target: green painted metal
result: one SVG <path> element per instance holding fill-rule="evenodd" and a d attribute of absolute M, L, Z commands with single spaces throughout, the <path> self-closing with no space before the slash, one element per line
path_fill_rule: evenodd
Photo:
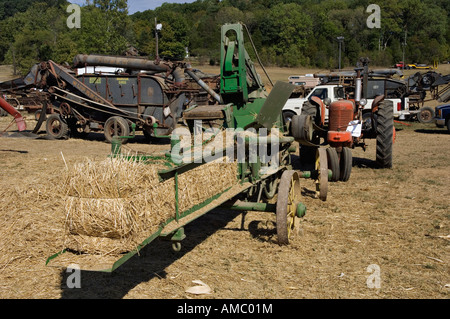
<path fill-rule="evenodd" d="M 176 171 L 175 174 L 174 178 L 175 192 L 175 204 L 176 216 L 176 220 L 178 221 L 180 216 L 179 215 L 179 195 L 178 178 L 178 171 Z"/>
<path fill-rule="evenodd" d="M 174 234 L 171 238 L 172 241 L 181 241 L 185 239 L 186 237 L 184 230 L 184 227 L 180 227 Z"/>
<path fill-rule="evenodd" d="M 291 84 L 282 82 L 276 82 L 275 86 L 271 91 L 257 115 L 255 122 L 259 125 L 268 129 L 276 127 L 283 129 L 282 110 L 287 101 L 291 95 L 295 87 Z"/>
<path fill-rule="evenodd" d="M 303 203 L 299 203 L 297 206 L 297 208 L 296 213 L 297 217 L 301 218 L 305 216 L 306 214 L 307 209 L 305 205 Z"/>
<path fill-rule="evenodd" d="M 121 144 L 122 146 L 121 138 L 120 140 L 117 136 L 113 136 L 111 142 L 111 155 L 112 157 L 116 157 L 121 154 Z"/>
<path fill-rule="evenodd" d="M 319 172 L 315 170 L 311 171 L 303 171 L 299 172 L 299 176 L 300 178 L 309 179 L 318 179 L 318 176 Z M 328 180 L 330 181 L 332 177 L 332 171 L 330 170 L 328 170 Z"/>
<path fill-rule="evenodd" d="M 223 208 L 234 210 L 245 211 L 253 211 L 272 212 L 276 212 L 276 204 L 265 203 L 257 202 L 246 202 L 238 200 L 239 201 L 237 201 L 231 205 L 225 205 L 227 204 L 220 206 Z"/>

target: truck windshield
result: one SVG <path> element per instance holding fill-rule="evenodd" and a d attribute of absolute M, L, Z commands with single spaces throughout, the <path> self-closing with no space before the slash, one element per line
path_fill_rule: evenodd
<path fill-rule="evenodd" d="M 344 88 L 342 87 L 335 87 L 334 90 L 334 94 L 336 98 L 341 99 L 345 98 L 344 92 Z"/>
<path fill-rule="evenodd" d="M 326 88 L 317 88 L 319 89 L 315 89 L 311 94 L 310 98 L 314 96 L 315 96 L 321 99 L 322 100 L 328 97 L 327 90 Z"/>

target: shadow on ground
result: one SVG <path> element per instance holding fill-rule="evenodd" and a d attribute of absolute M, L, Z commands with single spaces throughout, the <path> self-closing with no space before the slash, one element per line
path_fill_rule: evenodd
<path fill-rule="evenodd" d="M 154 278 L 166 278 L 167 275 L 166 268 L 190 252 L 198 245 L 220 229 L 224 228 L 229 222 L 238 216 L 240 212 L 228 210 L 217 209 L 210 212 L 189 224 L 185 228 L 185 233 L 187 237 L 182 242 L 182 247 L 180 252 L 176 252 L 172 250 L 172 244 L 169 240 L 157 239 L 140 251 L 140 256 L 136 255 L 118 269 L 112 273 L 106 273 L 86 271 L 81 271 L 81 288 L 68 288 L 67 283 L 68 277 L 73 273 L 64 271 L 66 270 L 61 271 L 61 281 L 60 285 L 62 292 L 61 299 L 120 299 L 127 295 L 128 292 L 141 283 L 146 282 Z M 247 230 L 238 228 L 232 229 L 238 231 L 243 231 L 258 232 L 259 230 L 252 227 Z M 252 236 L 260 236 L 260 233 L 256 233 Z"/>

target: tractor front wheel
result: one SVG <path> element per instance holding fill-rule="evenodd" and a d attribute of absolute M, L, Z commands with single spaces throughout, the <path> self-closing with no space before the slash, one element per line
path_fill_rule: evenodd
<path fill-rule="evenodd" d="M 326 149 L 327 155 L 328 167 L 332 172 L 331 182 L 337 182 L 339 179 L 340 175 L 340 171 L 339 160 L 336 149 L 334 147 L 330 147 Z"/>
<path fill-rule="evenodd" d="M 348 181 L 350 177 L 352 168 L 352 154 L 351 149 L 347 147 L 343 147 L 340 156 L 340 175 L 339 180 L 343 181 L 344 182 Z"/>

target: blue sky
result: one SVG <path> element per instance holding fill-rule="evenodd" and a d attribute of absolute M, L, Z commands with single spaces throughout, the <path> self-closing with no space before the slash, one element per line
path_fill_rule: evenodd
<path fill-rule="evenodd" d="M 128 8 L 129 14 L 132 14 L 138 11 L 143 11 L 151 9 L 152 10 L 160 6 L 165 2 L 170 3 L 190 3 L 196 1 L 194 0 L 128 0 Z M 84 0 L 69 0 L 70 3 L 81 5 L 83 5 L 87 2 Z"/>

